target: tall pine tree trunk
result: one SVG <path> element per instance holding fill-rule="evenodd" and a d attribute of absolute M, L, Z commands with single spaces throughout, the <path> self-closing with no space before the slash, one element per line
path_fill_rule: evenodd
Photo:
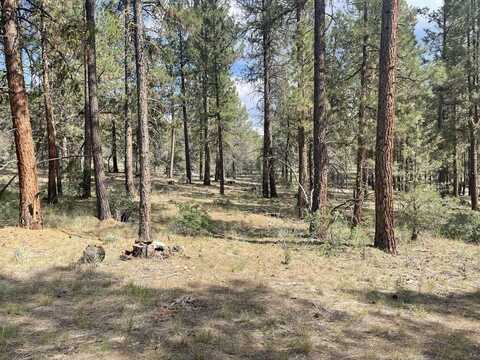
<path fill-rule="evenodd" d="M 313 147 L 313 181 L 312 212 L 315 212 L 326 206 L 327 197 L 328 156 L 326 142 L 327 122 L 326 115 L 326 91 L 325 87 L 326 83 L 325 64 L 325 0 L 315 0 L 314 59 L 314 97 L 313 138 L 314 142 Z"/>
<path fill-rule="evenodd" d="M 170 146 L 170 158 L 168 172 L 168 178 L 171 179 L 173 178 L 174 170 L 175 149 L 176 133 L 175 121 L 174 116 L 175 118 L 174 111 L 175 113 L 174 104 L 173 98 L 172 96 L 171 105 L 171 121 Z"/>
<path fill-rule="evenodd" d="M 397 253 L 394 231 L 393 186 L 393 149 L 395 114 L 395 88 L 397 53 L 398 0 L 384 0 L 382 8 L 382 19 L 380 55 L 379 92 L 377 122 L 376 156 L 375 171 L 375 211 L 376 221 L 374 246 L 393 254 Z"/>
<path fill-rule="evenodd" d="M 305 139 L 305 107 L 303 104 L 305 97 L 305 41 L 304 16 L 305 0 L 297 0 L 296 17 L 296 28 L 297 68 L 297 85 L 299 96 L 301 101 L 297 113 L 298 119 L 297 134 L 298 168 L 298 181 L 297 202 L 298 216 L 303 217 L 305 209 L 307 205 L 307 199 L 306 195 L 308 191 L 306 181 L 307 177 L 306 160 L 307 157 Z"/>
<path fill-rule="evenodd" d="M 224 196 L 225 190 L 225 174 L 224 167 L 223 130 L 223 125 L 220 112 L 220 87 L 218 73 L 218 67 L 217 60 L 215 60 L 215 78 L 216 112 L 218 144 L 218 160 L 217 164 L 218 172 L 218 177 L 220 189 L 220 194 Z"/>
<path fill-rule="evenodd" d="M 92 149 L 91 142 L 92 138 L 91 133 L 91 123 L 89 102 L 88 83 L 88 75 L 87 42 L 87 34 L 84 40 L 84 134 L 83 157 L 84 157 L 83 166 L 82 198 L 86 199 L 91 197 L 91 187 L 92 165 Z"/>
<path fill-rule="evenodd" d="M 147 96 L 147 82 L 145 68 L 144 47 L 144 26 L 141 0 L 134 0 L 135 57 L 136 62 L 138 108 L 139 131 L 140 181 L 140 206 L 139 241 L 150 241 L 151 237 L 151 206 L 150 199 L 151 187 L 149 155 L 148 109 Z"/>
<path fill-rule="evenodd" d="M 471 14 L 476 14 L 475 1 L 471 0 L 470 3 L 470 7 L 469 22 L 467 31 L 468 73 L 468 96 L 470 105 L 469 112 L 469 122 L 468 126 L 469 134 L 469 166 L 468 170 L 469 186 L 469 193 L 471 201 L 471 206 L 472 210 L 479 211 L 478 200 L 478 172 L 477 135 L 477 127 L 479 123 L 479 119 L 478 106 L 475 104 L 474 95 L 477 89 L 478 76 L 476 75 L 478 50 L 476 17 Z"/>
<path fill-rule="evenodd" d="M 272 50 L 271 17 L 271 0 L 262 0 L 263 12 L 263 32 L 262 36 L 263 58 L 263 86 L 264 90 L 263 97 L 264 126 L 263 143 L 262 193 L 265 198 L 277 196 L 274 169 L 274 162 L 272 145 L 271 104 L 272 100 L 271 87 Z"/>
<path fill-rule="evenodd" d="M 112 116 L 112 125 L 111 129 L 112 139 L 112 154 L 111 152 L 112 160 L 112 172 L 114 173 L 118 173 L 119 171 L 118 165 L 117 150 L 117 146 L 116 125 L 116 121 L 114 116 Z"/>
<path fill-rule="evenodd" d="M 180 65 L 179 69 L 180 77 L 180 87 L 182 98 L 182 111 L 183 119 L 184 141 L 185 160 L 186 182 L 187 184 L 191 184 L 192 182 L 191 159 L 190 154 L 190 144 L 188 124 L 187 101 L 187 95 L 185 73 L 184 69 L 186 60 L 185 59 L 185 42 L 183 38 L 183 34 L 180 28 L 178 32 L 179 34 L 180 60 Z"/>
<path fill-rule="evenodd" d="M 211 185 L 210 172 L 210 153 L 208 133 L 208 121 L 209 123 L 208 114 L 208 89 L 206 69 L 203 75 L 202 84 L 202 99 L 203 105 L 202 118 L 203 128 L 204 164 L 203 185 Z"/>
<path fill-rule="evenodd" d="M 460 194 L 459 173 L 458 145 L 457 123 L 457 114 L 456 105 L 454 105 L 453 108 L 452 120 L 453 120 L 452 128 L 453 138 L 453 155 L 452 153 L 453 161 L 453 174 L 452 195 L 457 198 Z"/>
<path fill-rule="evenodd" d="M 131 3 L 130 0 L 125 0 L 124 7 L 125 5 L 124 14 L 124 105 L 124 126 L 125 148 L 124 166 L 125 174 L 125 188 L 127 195 L 131 196 L 135 194 L 135 190 L 133 168 L 133 132 L 130 117 L 130 101 L 129 101 L 131 94 L 129 85 L 130 75 L 130 46 L 131 34 L 130 29 L 131 25 L 130 18 Z"/>
<path fill-rule="evenodd" d="M 101 220 L 105 220 L 111 218 L 111 214 L 110 210 L 103 166 L 103 162 L 99 121 L 98 114 L 97 84 L 96 63 L 96 47 L 95 38 L 96 34 L 95 15 L 95 0 L 86 0 L 86 15 L 88 32 L 87 49 L 88 83 L 89 107 L 91 126 L 91 135 L 92 151 L 94 166 L 96 193 L 97 217 Z"/>
<path fill-rule="evenodd" d="M 43 91 L 45 114 L 47 133 L 48 155 L 48 190 L 47 199 L 48 203 L 52 204 L 58 202 L 58 196 L 57 179 L 59 171 L 58 170 L 58 159 L 56 143 L 55 125 L 54 120 L 53 107 L 50 89 L 49 78 L 49 62 L 47 44 L 48 46 L 47 37 L 47 29 L 44 15 L 42 12 L 41 21 L 41 37 L 43 72 Z"/>
<path fill-rule="evenodd" d="M 367 0 L 364 0 L 363 9 L 363 25 L 362 56 L 361 81 L 361 88 L 359 114 L 357 146 L 357 167 L 355 193 L 355 201 L 353 215 L 353 225 L 356 226 L 362 221 L 362 213 L 365 194 L 366 184 L 365 176 L 367 163 L 366 124 L 366 108 L 368 96 L 369 79 L 368 48 L 369 39 L 368 26 L 368 4 Z"/>
<path fill-rule="evenodd" d="M 19 210 L 19 220 L 20 226 L 27 228 L 36 229 L 42 228 L 43 225 L 39 192 L 35 154 L 27 95 L 25 89 L 24 79 L 19 45 L 20 37 L 18 30 L 16 15 L 17 5 L 17 0 L 2 0 L 2 16 L 4 43 L 5 64 L 6 66 L 10 105 L 14 132 L 16 150 L 20 197 Z"/>

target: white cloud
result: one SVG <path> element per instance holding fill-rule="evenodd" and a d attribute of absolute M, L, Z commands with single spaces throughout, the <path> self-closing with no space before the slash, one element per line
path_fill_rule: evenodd
<path fill-rule="evenodd" d="M 262 123 L 260 108 L 261 95 L 258 90 L 255 83 L 245 81 L 237 78 L 235 79 L 235 83 L 238 94 L 241 101 L 245 106 L 249 115 L 250 120 L 254 129 L 261 133 L 262 129 L 261 123 Z"/>
<path fill-rule="evenodd" d="M 443 0 L 407 0 L 407 2 L 409 5 L 422 8 L 423 7 L 427 7 L 431 9 L 435 9 L 440 8 L 443 4 Z"/>

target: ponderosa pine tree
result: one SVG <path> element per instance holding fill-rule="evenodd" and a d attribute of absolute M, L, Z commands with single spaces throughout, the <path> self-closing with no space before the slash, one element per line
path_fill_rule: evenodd
<path fill-rule="evenodd" d="M 326 49 L 325 42 L 325 33 L 326 29 L 325 20 L 325 0 L 315 0 L 314 35 L 314 95 L 313 134 L 313 189 L 311 211 L 314 212 L 320 210 L 326 206 L 327 197 L 328 158 L 326 141 L 327 127 L 326 104 L 326 82 L 325 53 Z"/>
<path fill-rule="evenodd" d="M 305 122 L 306 122 L 305 99 L 306 94 L 305 87 L 305 71 L 306 73 L 305 46 L 305 0 L 296 0 L 296 46 L 297 86 L 298 90 L 297 105 L 297 112 L 298 122 L 297 129 L 298 175 L 298 183 L 297 200 L 298 216 L 302 217 L 307 204 L 307 196 L 308 192 L 307 183 L 307 156 L 305 139 L 306 135 Z"/>
<path fill-rule="evenodd" d="M 84 54 L 83 53 L 84 71 L 83 85 L 84 91 L 84 125 L 83 162 L 83 177 L 81 186 L 82 190 L 82 198 L 86 199 L 91 197 L 91 188 L 92 166 L 92 127 L 90 115 L 88 84 L 88 70 L 87 47 L 88 32 L 85 31 L 83 42 Z"/>
<path fill-rule="evenodd" d="M 150 241 L 151 237 L 151 224 L 150 220 L 151 214 L 151 209 L 150 196 L 151 190 L 150 167 L 149 142 L 148 119 L 147 84 L 145 66 L 144 45 L 144 28 L 142 0 L 134 0 L 134 37 L 136 66 L 137 88 L 137 98 L 139 130 L 139 136 L 140 178 L 140 206 L 139 241 Z"/>
<path fill-rule="evenodd" d="M 58 190 L 57 186 L 58 168 L 59 163 L 57 154 L 55 126 L 51 93 L 50 88 L 49 65 L 47 31 L 47 26 L 44 13 L 42 11 L 41 20 L 41 36 L 42 58 L 42 69 L 43 79 L 42 79 L 45 114 L 47 133 L 48 161 L 48 188 L 47 199 L 48 203 L 52 204 L 58 202 Z M 42 4 L 42 8 L 44 8 L 44 1 Z"/>
<path fill-rule="evenodd" d="M 184 137 L 185 166 L 186 178 L 186 183 L 191 185 L 192 181 L 192 169 L 190 153 L 190 149 L 189 124 L 187 106 L 187 91 L 185 71 L 186 63 L 186 42 L 184 38 L 182 26 L 178 24 L 179 55 L 179 65 L 180 87 L 181 94 L 182 114 Z"/>
<path fill-rule="evenodd" d="M 375 173 L 375 246 L 392 254 L 397 254 L 397 246 L 394 231 L 393 185 L 393 155 L 395 112 L 395 88 L 397 53 L 397 33 L 399 10 L 398 0 L 383 0 L 380 51 L 379 83 L 378 104 L 376 150 Z"/>
<path fill-rule="evenodd" d="M 130 196 L 135 195 L 135 190 L 133 170 L 133 132 L 130 117 L 130 101 L 129 99 L 131 95 L 129 84 L 130 78 L 130 66 L 131 54 L 130 50 L 131 38 L 131 21 L 130 16 L 131 4 L 130 0 L 125 0 L 124 3 L 124 102 L 123 106 L 124 116 L 124 126 L 125 148 L 124 164 L 125 176 L 125 187 L 126 193 Z"/>
<path fill-rule="evenodd" d="M 23 227 L 33 229 L 40 229 L 43 225 L 40 196 L 37 175 L 37 169 L 28 102 L 25 86 L 20 51 L 20 36 L 18 28 L 16 12 L 18 8 L 18 0 L 1 0 L 5 60 L 9 93 L 10 107 L 14 131 L 18 173 L 20 198 L 19 207 L 19 224 Z"/>
<path fill-rule="evenodd" d="M 362 212 L 364 203 L 368 172 L 367 168 L 366 119 L 367 116 L 366 111 L 369 87 L 369 52 L 368 48 L 369 44 L 368 7 L 368 1 L 364 0 L 363 5 L 363 16 L 362 59 L 360 78 L 361 86 L 358 124 L 357 147 L 357 159 L 355 195 L 355 200 L 353 214 L 353 225 L 356 226 L 362 221 Z"/>
<path fill-rule="evenodd" d="M 103 166 L 102 147 L 101 142 L 97 93 L 96 53 L 96 37 L 95 14 L 95 0 L 86 0 L 85 3 L 87 27 L 88 33 L 86 50 L 87 50 L 88 87 L 89 109 L 91 128 L 91 137 L 92 151 L 94 166 L 96 194 L 97 216 L 100 220 L 105 220 L 111 218 L 111 214 L 110 210 Z"/>

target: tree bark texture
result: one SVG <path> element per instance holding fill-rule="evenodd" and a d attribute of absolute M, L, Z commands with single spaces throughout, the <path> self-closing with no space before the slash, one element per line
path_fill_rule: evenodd
<path fill-rule="evenodd" d="M 393 254 L 397 253 L 397 247 L 394 230 L 393 185 L 393 149 L 395 117 L 395 88 L 397 53 L 398 0 L 383 0 L 380 56 L 379 91 L 377 125 L 375 176 L 375 213 L 376 221 L 374 246 Z"/>
<path fill-rule="evenodd" d="M 140 208 L 139 241 L 151 241 L 151 206 L 150 199 L 151 187 L 149 155 L 148 109 L 147 96 L 147 83 L 145 67 L 144 48 L 144 26 L 141 0 L 134 0 L 135 45 L 137 83 L 138 108 L 140 151 L 139 150 L 140 159 Z"/>
<path fill-rule="evenodd" d="M 94 166 L 96 194 L 97 216 L 100 220 L 105 220 L 111 218 L 110 205 L 109 207 L 108 195 L 105 180 L 106 182 L 103 166 L 103 161 L 98 110 L 97 87 L 96 58 L 96 43 L 95 6 L 95 0 L 86 0 L 86 15 L 88 32 L 87 49 L 88 86 L 89 104 L 91 127 L 91 137 L 92 151 Z"/>
<path fill-rule="evenodd" d="M 17 0 L 1 0 L 4 43 L 4 49 L 10 106 L 14 131 L 19 182 L 20 199 L 19 206 L 19 222 L 22 227 L 33 229 L 37 229 L 42 228 L 43 223 L 38 184 L 36 161 L 35 154 L 27 95 L 25 89 L 24 78 L 20 53 L 20 35 L 18 31 L 16 12 L 18 4 Z"/>

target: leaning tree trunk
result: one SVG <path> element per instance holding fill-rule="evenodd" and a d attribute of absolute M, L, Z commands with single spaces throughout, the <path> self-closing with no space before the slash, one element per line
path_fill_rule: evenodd
<path fill-rule="evenodd" d="M 136 63 L 138 108 L 140 151 L 139 150 L 140 160 L 140 208 L 139 241 L 150 241 L 151 237 L 151 224 L 150 220 L 151 214 L 151 205 L 150 200 L 151 186 L 149 156 L 149 143 L 148 120 L 147 83 L 145 69 L 144 46 L 144 26 L 141 0 L 134 0 L 135 44 L 135 53 Z"/>
<path fill-rule="evenodd" d="M 58 158 L 56 144 L 55 126 L 53 112 L 53 107 L 50 89 L 49 78 L 49 62 L 47 44 L 47 29 L 44 16 L 42 13 L 41 20 L 41 37 L 43 72 L 43 91 L 45 114 L 47 133 L 48 155 L 48 190 L 47 199 L 48 203 L 52 204 L 58 202 L 58 196 L 57 179 L 59 171 L 58 170 Z"/>
<path fill-rule="evenodd" d="M 89 104 L 91 127 L 91 138 L 95 177 L 96 193 L 97 217 L 101 220 L 105 220 L 111 218 L 111 214 L 110 210 L 103 166 L 102 150 L 101 143 L 100 128 L 98 114 L 97 83 L 96 64 L 96 47 L 95 38 L 96 34 L 95 21 L 95 0 L 86 0 L 86 15 L 88 31 L 87 50 L 88 86 Z"/>
<path fill-rule="evenodd" d="M 182 97 L 182 109 L 183 121 L 184 139 L 185 161 L 186 183 L 191 184 L 192 182 L 191 161 L 190 152 L 190 146 L 188 126 L 187 99 L 186 101 L 187 96 L 185 76 L 184 68 L 185 66 L 185 44 L 181 28 L 179 31 L 180 63 L 179 71 L 180 75 L 180 85 Z"/>
<path fill-rule="evenodd" d="M 43 223 L 42 219 L 40 197 L 38 185 L 37 170 L 28 103 L 28 99 L 26 95 L 19 43 L 20 39 L 18 29 L 16 16 L 17 4 L 17 0 L 1 0 L 3 29 L 5 62 L 6 68 L 11 112 L 14 131 L 19 182 L 20 200 L 19 206 L 20 208 L 19 220 L 20 226 L 27 228 L 36 229 L 42 228 Z"/>
<path fill-rule="evenodd" d="M 130 0 L 125 0 L 124 19 L 124 97 L 124 126 L 125 148 L 124 166 L 125 174 L 125 188 L 127 195 L 131 196 L 135 194 L 135 190 L 133 168 L 133 132 L 130 117 L 130 101 L 129 101 L 131 94 L 129 84 L 130 74 L 131 76 L 130 67 L 130 42 L 131 38 L 130 27 L 131 27 L 130 16 L 131 3 Z"/>
<path fill-rule="evenodd" d="M 325 47 L 325 0 L 315 0 L 315 22 L 314 45 L 314 95 L 313 138 L 314 142 L 313 147 L 313 168 L 314 173 L 313 180 L 313 185 L 312 204 L 311 209 L 313 213 L 326 207 L 327 197 L 328 154 L 327 153 L 326 138 L 327 128 L 326 110 Z"/>
<path fill-rule="evenodd" d="M 384 0 L 382 8 L 382 28 L 381 33 L 380 56 L 379 90 L 377 122 L 376 156 L 375 171 L 375 211 L 376 221 L 374 246 L 393 254 L 397 253 L 394 231 L 393 186 L 393 148 L 395 113 L 395 87 L 397 52 L 398 1 L 399 0 Z"/>
<path fill-rule="evenodd" d="M 366 114 L 366 107 L 367 103 L 369 82 L 368 47 L 369 40 L 368 27 L 368 4 L 367 0 L 364 0 L 363 7 L 363 27 L 362 56 L 361 79 L 361 88 L 359 114 L 357 146 L 357 167 L 355 193 L 355 200 L 353 214 L 353 227 L 361 223 L 363 206 L 365 198 L 366 182 L 365 176 L 367 163 Z"/>

